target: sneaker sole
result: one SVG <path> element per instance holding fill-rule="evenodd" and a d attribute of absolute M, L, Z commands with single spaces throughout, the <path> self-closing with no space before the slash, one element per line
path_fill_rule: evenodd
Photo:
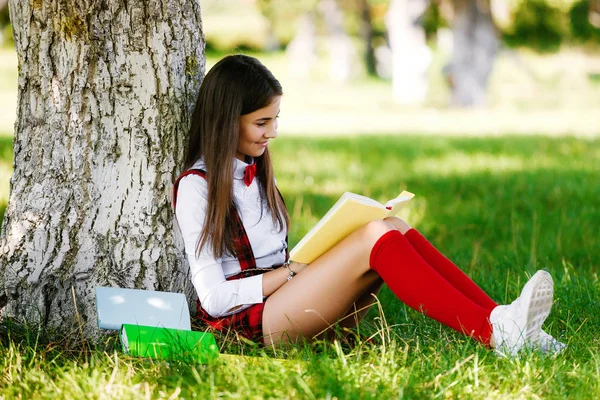
<path fill-rule="evenodd" d="M 538 340 L 542 325 L 549 314 L 553 303 L 553 281 L 551 275 L 545 271 L 538 271 L 527 283 L 523 290 L 523 294 L 526 294 L 527 302 L 525 306 L 527 310 L 527 321 L 525 327 L 524 338 L 526 343 L 534 343 Z M 528 290 L 531 293 L 527 294 Z"/>
<path fill-rule="evenodd" d="M 561 342 L 542 330 L 541 329 L 540 334 L 537 342 L 535 342 L 535 347 L 539 349 L 542 353 L 546 354 L 557 355 L 563 352 L 567 348 L 567 344 Z"/>

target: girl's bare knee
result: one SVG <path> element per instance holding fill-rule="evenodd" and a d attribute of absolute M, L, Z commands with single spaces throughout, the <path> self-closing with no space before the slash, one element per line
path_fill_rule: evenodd
<path fill-rule="evenodd" d="M 365 243 L 368 243 L 372 247 L 376 243 L 379 238 L 388 232 L 396 229 L 392 224 L 387 221 L 383 220 L 369 221 L 362 229 L 362 233 L 364 237 Z"/>
<path fill-rule="evenodd" d="M 409 230 L 412 228 L 408 223 L 400 218 L 393 216 L 395 217 L 388 217 L 383 220 L 391 224 L 398 230 L 403 234 L 404 234 Z"/>

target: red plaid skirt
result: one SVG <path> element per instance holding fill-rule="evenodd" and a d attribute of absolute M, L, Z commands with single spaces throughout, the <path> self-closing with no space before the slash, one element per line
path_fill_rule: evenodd
<path fill-rule="evenodd" d="M 263 312 L 265 303 L 256 304 L 242 311 L 225 317 L 217 318 L 211 317 L 201 306 L 199 300 L 197 301 L 198 311 L 197 318 L 202 322 L 207 324 L 214 329 L 225 333 L 232 331 L 252 341 L 263 343 L 264 337 L 262 327 Z"/>
<path fill-rule="evenodd" d="M 219 318 L 215 318 L 211 316 L 202 308 L 199 300 L 197 300 L 197 318 L 202 322 L 214 329 L 223 332 L 229 332 L 233 331 L 250 340 L 264 344 L 264 336 L 262 327 L 263 313 L 265 302 L 256 304 L 240 312 L 227 316 Z M 243 271 L 233 276 L 227 278 L 227 280 L 235 280 L 267 272 L 270 270 L 281 267 L 281 265 L 275 265 L 271 268 L 265 268 L 260 270 L 254 269 L 247 271 Z"/>

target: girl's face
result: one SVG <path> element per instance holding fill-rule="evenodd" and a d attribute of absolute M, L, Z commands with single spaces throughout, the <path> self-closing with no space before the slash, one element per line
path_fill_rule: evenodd
<path fill-rule="evenodd" d="M 236 155 L 238 159 L 244 161 L 246 156 L 254 157 L 258 157 L 262 155 L 267 147 L 269 139 L 273 139 L 277 137 L 277 131 L 278 125 L 277 118 L 279 113 L 281 96 L 276 96 L 270 105 L 245 115 L 241 115 L 238 144 Z"/>

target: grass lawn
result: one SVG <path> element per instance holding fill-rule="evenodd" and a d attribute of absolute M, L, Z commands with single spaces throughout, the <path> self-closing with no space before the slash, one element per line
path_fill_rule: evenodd
<path fill-rule="evenodd" d="M 265 63 L 281 73 L 286 95 L 282 110 L 281 137 L 272 144 L 278 181 L 292 215 L 291 245 L 297 242 L 318 220 L 344 191 L 353 191 L 385 202 L 406 188 L 417 195 L 403 215 L 488 292 L 497 302 L 512 302 L 529 276 L 542 267 L 552 273 L 555 281 L 555 304 L 544 328 L 570 345 L 565 353 L 553 358 L 530 353 L 515 359 L 501 359 L 483 347 L 404 306 L 384 287 L 377 304 L 360 327 L 360 334 L 374 337 L 375 345 L 361 341 L 351 348 L 338 342 L 288 346 L 267 349 L 230 337 L 218 336 L 222 353 L 257 357 L 223 357 L 211 365 L 133 359 L 122 354 L 112 336 L 95 345 L 65 346 L 42 331 L 26 330 L 5 324 L 0 325 L 0 399 L 90 398 L 94 399 L 185 398 L 298 398 L 305 399 L 470 398 L 583 399 L 600 398 L 600 280 L 600 156 L 599 121 L 600 87 L 560 65 L 580 66 L 572 53 L 569 59 L 537 60 L 527 72 L 514 70 L 515 62 L 502 58 L 491 87 L 493 107 L 488 111 L 468 112 L 430 108 L 422 110 L 402 110 L 385 98 L 390 84 L 378 81 L 343 87 L 318 82 L 308 85 L 285 78 L 285 63 L 279 58 L 265 58 Z M 0 220 L 8 198 L 8 182 L 12 168 L 12 123 L 10 114 L 0 115 Z M 15 105 L 16 80 L 0 84 L 0 104 Z M 0 52 L 0 60 L 13 60 L 8 77 L 15 77 L 13 56 Z M 512 98 L 503 92 L 508 87 L 497 82 L 513 82 Z M 434 106 L 442 101 L 438 91 L 429 99 Z"/>
<path fill-rule="evenodd" d="M 373 335 L 378 344 L 362 344 L 352 349 L 325 343 L 265 349 L 227 337 L 219 337 L 223 353 L 253 355 L 259 358 L 226 358 L 207 366 L 175 362 L 166 363 L 132 359 L 115 350 L 112 338 L 88 351 L 69 350 L 35 332 L 24 335 L 13 329 L 2 333 L 0 398 L 211 398 L 434 398 L 596 398 L 600 397 L 600 342 L 598 338 L 600 298 L 599 266 L 600 186 L 600 140 L 568 137 L 508 136 L 489 138 L 461 138 L 434 136 L 364 136 L 345 138 L 315 138 L 309 141 L 298 137 L 278 139 L 273 146 L 279 182 L 292 214 L 291 242 L 296 242 L 346 189 L 385 201 L 406 187 L 418 195 L 404 215 L 500 303 L 516 298 L 525 279 L 541 267 L 554 274 L 557 298 L 545 329 L 569 344 L 568 350 L 554 359 L 526 353 L 514 360 L 500 359 L 480 345 L 401 305 L 386 288 L 380 295 L 380 307 L 375 307 L 360 329 L 362 334 Z"/>

